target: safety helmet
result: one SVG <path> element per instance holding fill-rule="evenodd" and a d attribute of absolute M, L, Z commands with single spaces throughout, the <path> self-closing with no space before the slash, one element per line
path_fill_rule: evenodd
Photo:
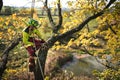
<path fill-rule="evenodd" d="M 28 26 L 38 26 L 39 25 L 38 21 L 34 20 L 35 19 L 30 19 L 28 22 Z"/>

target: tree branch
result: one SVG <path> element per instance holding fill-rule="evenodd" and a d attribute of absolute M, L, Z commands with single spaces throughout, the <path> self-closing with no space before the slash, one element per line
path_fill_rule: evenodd
<path fill-rule="evenodd" d="M 107 27 L 110 28 L 110 29 L 116 36 L 117 33 L 112 29 L 114 28 L 110 27 L 116 23 L 112 24 L 109 24 L 108 21 L 106 21 Z"/>
<path fill-rule="evenodd" d="M 69 35 L 71 35 L 79 31 L 90 21 L 102 15 L 103 13 L 104 15 L 105 9 L 106 9 L 117 0 L 110 0 L 107 6 L 101 11 L 96 14 L 94 14 L 94 15 L 89 17 L 84 21 L 80 24 L 79 25 L 79 26 L 68 31 L 58 36 L 58 39 L 61 39 Z"/>
<path fill-rule="evenodd" d="M 87 50 L 85 46 L 83 46 L 84 50 L 81 50 L 92 56 L 95 56 Z"/>
<path fill-rule="evenodd" d="M 81 50 L 94 57 L 95 57 L 96 61 L 106 67 L 110 69 L 111 69 L 118 70 L 113 67 L 106 64 L 105 64 L 98 59 L 97 56 L 93 56 L 92 52 L 91 54 L 84 46 L 84 50 Z"/>
<path fill-rule="evenodd" d="M 55 26 L 55 24 L 52 17 L 50 9 L 48 7 L 48 0 L 45 0 L 44 6 L 46 10 L 48 18 L 49 18 L 49 21 L 52 27 L 54 28 Z"/>
<path fill-rule="evenodd" d="M 59 21 L 58 25 L 56 25 L 53 31 L 55 33 L 59 32 L 58 31 L 61 27 L 63 19 L 62 16 L 61 6 L 59 5 L 61 5 L 60 2 L 61 4 L 60 0 L 58 0 L 57 7 L 58 5 L 58 13 Z"/>
<path fill-rule="evenodd" d="M 56 33 L 57 33 L 60 28 L 62 24 L 62 20 L 63 22 L 62 17 L 62 13 L 60 4 L 60 0 L 58 0 L 57 7 L 58 5 L 58 15 L 59 21 L 57 25 L 55 25 L 55 23 L 52 17 L 52 15 L 50 9 L 49 7 L 48 9 L 48 3 L 47 5 L 48 1 L 46 0 L 45 1 L 44 6 L 46 9 L 47 15 L 49 19 L 49 21 L 50 23 L 53 28 L 53 32 Z"/>
<path fill-rule="evenodd" d="M 75 33 L 79 31 L 87 24 L 88 24 L 88 22 L 102 15 L 103 14 L 104 14 L 106 8 L 107 8 L 106 6 L 103 10 L 89 17 L 84 21 L 76 27 L 62 34 L 56 36 L 52 36 L 51 38 L 47 40 L 47 43 L 50 44 L 49 47 L 52 47 L 56 41 L 64 38 Z M 111 6 L 109 4 L 111 3 L 108 3 L 107 7 L 108 5 Z M 116 0 L 113 1 L 115 2 Z"/>
<path fill-rule="evenodd" d="M 89 17 L 84 21 L 77 27 L 70 30 L 65 33 L 62 34 L 57 37 L 61 39 L 69 35 L 71 35 L 79 31 L 90 21 L 100 16 L 105 12 L 103 11 L 102 11 L 98 13 L 90 17 Z"/>
<path fill-rule="evenodd" d="M 116 0 L 110 0 L 106 7 L 104 8 L 106 9 L 110 7 L 112 3 L 113 4 Z"/>
<path fill-rule="evenodd" d="M 0 64 L 0 80 L 2 79 L 2 75 L 4 71 L 6 68 L 6 66 L 8 58 L 9 50 L 10 52 L 13 48 L 14 50 L 14 47 L 18 45 L 20 40 L 22 39 L 20 38 L 18 38 L 14 40 L 4 51 L 2 57 L 1 56 L 2 62 Z"/>

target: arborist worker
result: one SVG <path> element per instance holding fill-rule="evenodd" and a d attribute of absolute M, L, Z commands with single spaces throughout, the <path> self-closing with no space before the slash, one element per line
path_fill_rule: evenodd
<path fill-rule="evenodd" d="M 40 33 L 38 29 L 37 30 L 37 26 L 39 26 L 39 25 L 38 21 L 34 20 L 35 19 L 30 19 L 28 23 L 28 26 L 24 29 L 22 33 L 23 33 L 23 43 L 25 47 L 29 54 L 29 70 L 30 72 L 34 71 L 35 65 L 35 61 L 34 57 L 36 57 L 35 51 L 39 49 L 41 45 L 41 44 L 45 42 L 42 38 Z M 37 38 L 35 38 L 35 36 L 39 37 L 39 39 Z"/>

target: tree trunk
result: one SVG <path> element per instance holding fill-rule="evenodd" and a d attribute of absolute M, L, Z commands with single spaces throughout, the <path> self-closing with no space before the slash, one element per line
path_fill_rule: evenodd
<path fill-rule="evenodd" d="M 3 5 L 3 1 L 1 0 L 0 1 L 0 12 L 1 10 Z"/>
<path fill-rule="evenodd" d="M 44 77 L 45 64 L 48 51 L 48 48 L 44 46 L 47 46 L 45 45 L 43 46 L 39 49 L 38 54 L 36 65 L 35 72 L 34 70 L 35 80 L 44 80 L 45 75 Z"/>
<path fill-rule="evenodd" d="M 31 9 L 31 18 L 35 17 L 33 16 L 34 14 L 34 10 L 35 4 L 35 0 L 32 0 Z"/>
<path fill-rule="evenodd" d="M 47 56 L 48 51 L 54 44 L 57 40 L 57 37 L 51 37 L 48 41 L 47 40 L 45 44 L 44 42 L 44 46 L 43 44 L 40 49 L 38 51 L 38 58 L 35 70 L 34 72 L 35 80 L 44 80 L 45 75 L 44 77 L 45 64 Z"/>

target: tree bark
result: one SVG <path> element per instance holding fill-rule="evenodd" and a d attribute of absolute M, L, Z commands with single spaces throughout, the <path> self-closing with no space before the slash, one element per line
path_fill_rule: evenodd
<path fill-rule="evenodd" d="M 37 58 L 37 62 L 35 72 L 34 71 L 35 76 L 35 80 L 44 80 L 45 75 L 44 77 L 45 64 L 48 51 L 48 48 L 47 47 L 43 47 L 46 45 L 43 46 L 40 48 L 38 54 L 39 52 L 38 56 L 40 57 Z"/>

